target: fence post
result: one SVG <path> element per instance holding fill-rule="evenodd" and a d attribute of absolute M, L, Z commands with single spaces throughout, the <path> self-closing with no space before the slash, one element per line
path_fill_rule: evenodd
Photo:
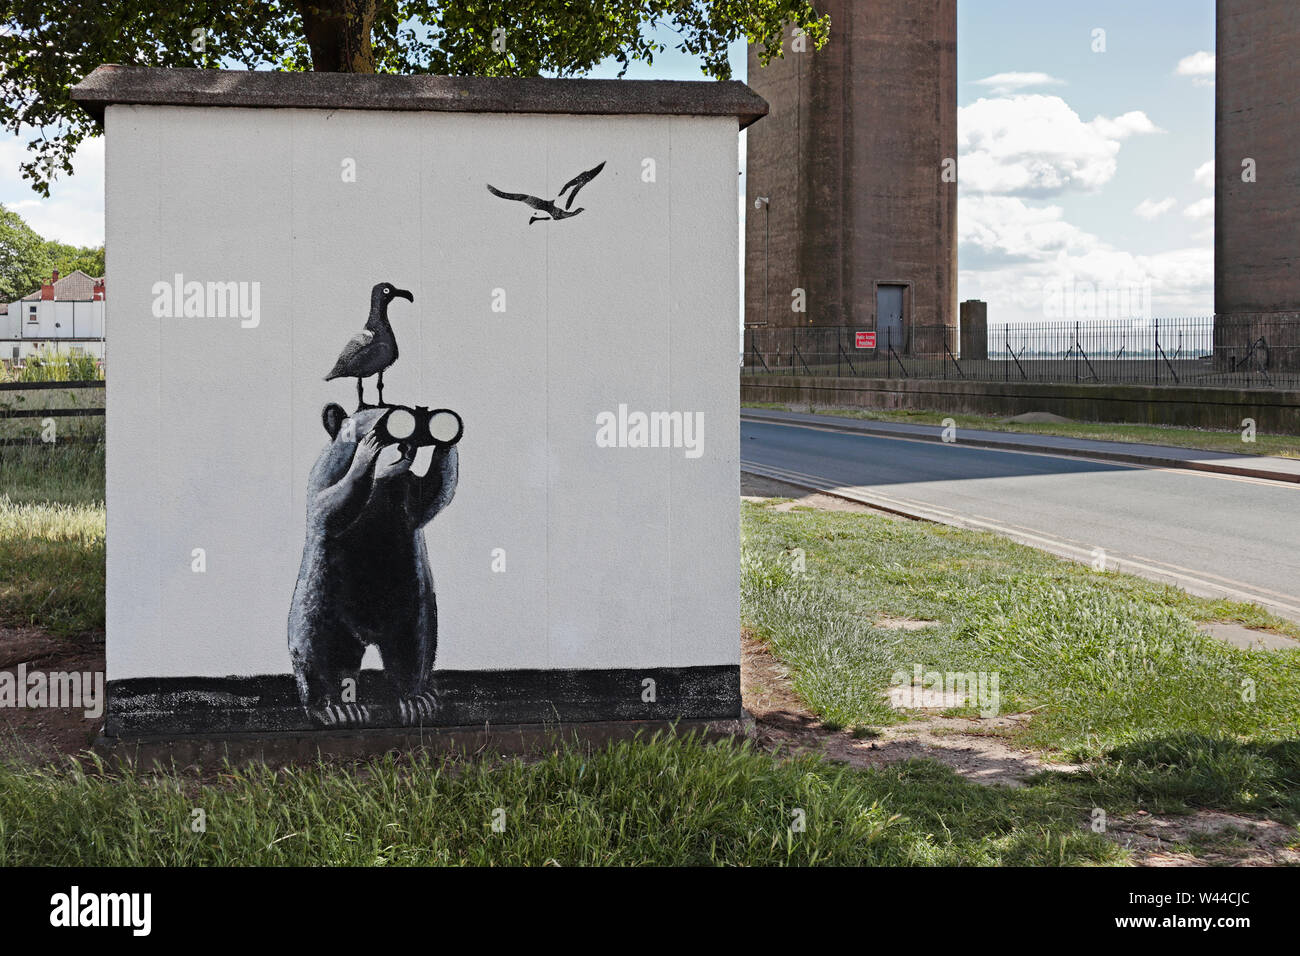
<path fill-rule="evenodd" d="M 1079 343 L 1078 339 L 1079 335 L 1079 324 L 1076 320 L 1075 329 L 1076 333 L 1074 347 L 1072 350 L 1074 354 L 1073 369 L 1074 367 L 1074 378 L 1076 385 L 1079 381 L 1079 362 L 1078 347 Z"/>
<path fill-rule="evenodd" d="M 796 373 L 795 362 L 796 338 L 796 328 L 792 327 L 791 330 L 791 345 L 790 356 L 791 374 L 793 377 Z"/>
<path fill-rule="evenodd" d="M 1159 331 L 1159 319 L 1155 318 L 1155 345 L 1153 357 L 1154 367 L 1154 384 L 1159 384 L 1160 368 L 1160 354 Z"/>

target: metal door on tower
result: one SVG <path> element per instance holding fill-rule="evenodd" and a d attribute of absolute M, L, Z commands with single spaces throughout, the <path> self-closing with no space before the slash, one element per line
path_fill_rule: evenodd
<path fill-rule="evenodd" d="M 904 342 L 903 333 L 903 321 L 904 285 L 878 285 L 876 291 L 876 326 L 878 333 L 878 348 L 887 349 L 891 346 L 897 351 L 903 351 Z"/>

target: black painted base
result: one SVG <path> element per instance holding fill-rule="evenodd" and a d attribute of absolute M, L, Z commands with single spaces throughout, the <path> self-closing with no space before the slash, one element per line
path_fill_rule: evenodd
<path fill-rule="evenodd" d="M 373 728 L 474 727 L 509 725 L 548 725 L 603 721 L 735 720 L 741 717 L 740 675 L 737 664 L 698 667 L 592 670 L 437 671 L 433 691 L 437 706 L 432 716 L 408 723 L 401 708 L 388 697 L 388 686 L 381 671 L 363 671 L 357 689 L 357 702 L 365 708 L 364 716 L 347 729 Z M 323 732 L 320 720 L 301 707 L 291 674 L 220 678 L 141 678 L 109 682 L 105 737 L 127 739 L 164 735 Z"/>
<path fill-rule="evenodd" d="M 380 729 L 224 734 L 186 734 L 97 739 L 93 749 L 103 757 L 141 766 L 215 767 L 227 763 L 259 762 L 274 765 L 313 762 L 322 758 L 362 759 L 394 751 L 423 750 L 445 755 L 515 755 L 544 753 L 560 746 L 592 749 L 613 742 L 660 733 L 681 736 L 692 734 L 707 741 L 750 736 L 755 728 L 753 718 L 743 712 L 741 717 L 729 719 L 635 720 L 578 722 L 567 724 L 529 724 L 409 729 Z"/>

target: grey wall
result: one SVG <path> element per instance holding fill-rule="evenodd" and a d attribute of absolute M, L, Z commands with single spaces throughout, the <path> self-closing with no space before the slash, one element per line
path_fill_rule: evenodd
<path fill-rule="evenodd" d="M 1215 312 L 1222 319 L 1256 319 L 1258 313 L 1294 313 L 1300 310 L 1300 149 L 1296 149 L 1300 126 L 1300 5 L 1293 0 L 1219 0 L 1217 13 L 1216 122 Z M 1256 161 L 1256 182 L 1242 182 L 1243 162 L 1246 158 Z M 1300 323 L 1296 323 L 1285 344 L 1300 345 Z M 1283 336 L 1274 334 L 1274 341 L 1281 345 Z"/>

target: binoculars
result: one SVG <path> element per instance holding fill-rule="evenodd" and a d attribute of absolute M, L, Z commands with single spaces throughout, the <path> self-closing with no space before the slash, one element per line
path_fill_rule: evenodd
<path fill-rule="evenodd" d="M 387 444 L 399 444 L 410 447 L 436 446 L 451 447 L 458 443 L 464 432 L 463 420 L 457 413 L 449 409 L 430 409 L 423 407 L 412 408 L 394 405 L 374 426 L 376 434 Z"/>

